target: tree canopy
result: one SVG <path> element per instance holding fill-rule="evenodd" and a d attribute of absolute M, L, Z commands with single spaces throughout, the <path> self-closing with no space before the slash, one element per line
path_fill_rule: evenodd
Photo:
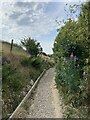
<path fill-rule="evenodd" d="M 80 106 L 87 106 L 89 107 L 89 110 L 87 107 L 81 110 L 85 111 L 86 108 L 90 111 L 90 106 L 90 102 L 88 102 L 88 106 L 87 104 L 87 100 L 88 101 L 90 101 L 90 77 L 89 73 L 90 69 L 90 2 L 88 2 L 86 3 L 81 5 L 80 7 L 81 9 L 80 14 L 77 20 L 77 21 L 71 19 L 71 18 L 69 19 L 65 22 L 63 27 L 61 27 L 57 36 L 54 43 L 54 48 L 53 48 L 55 59 L 57 63 L 56 70 L 56 80 L 57 86 L 61 88 L 61 89 L 64 94 L 64 98 L 66 99 L 67 103 L 70 103 L 74 108 L 78 107 L 80 110 Z M 82 113 L 81 118 L 83 115 Z"/>
<path fill-rule="evenodd" d="M 23 38 L 25 39 L 21 41 L 21 43 L 26 49 L 29 54 L 33 56 L 36 56 L 41 53 L 43 49 L 42 48 L 40 44 L 40 43 L 33 39 L 32 40 L 29 36 L 29 38 L 25 38 L 27 39 Z"/>

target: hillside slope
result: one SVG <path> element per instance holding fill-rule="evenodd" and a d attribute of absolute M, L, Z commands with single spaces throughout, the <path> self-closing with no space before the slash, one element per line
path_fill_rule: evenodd
<path fill-rule="evenodd" d="M 53 65 L 53 62 L 48 61 L 43 59 L 43 58 L 39 56 L 37 57 L 30 57 L 30 55 L 24 50 L 19 46 L 15 45 L 13 45 L 13 48 L 11 53 L 10 50 L 10 44 L 6 42 L 2 42 L 2 86 L 3 92 L 2 90 L 3 104 L 3 118 L 5 118 L 9 116 L 15 109 L 20 102 L 29 90 L 34 83 L 37 78 L 41 73 L 44 69 L 47 69 Z"/>

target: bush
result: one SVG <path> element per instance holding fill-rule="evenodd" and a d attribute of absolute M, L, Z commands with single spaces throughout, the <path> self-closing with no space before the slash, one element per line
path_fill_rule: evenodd
<path fill-rule="evenodd" d="M 21 65 L 26 66 L 26 67 L 31 65 L 31 60 L 29 58 L 25 58 L 21 61 Z"/>
<path fill-rule="evenodd" d="M 57 70 L 56 81 L 59 88 L 61 86 L 62 91 L 64 94 L 65 99 L 67 99 L 67 101 L 75 107 L 83 105 L 85 105 L 85 103 L 87 96 L 86 87 L 85 87 L 87 84 L 84 79 L 81 79 L 80 76 L 79 68 L 78 70 L 76 66 L 75 65 L 75 61 L 74 63 L 71 59 L 67 59 L 67 61 L 65 64 L 63 60 L 61 64 L 60 62 L 57 67 Z"/>
<path fill-rule="evenodd" d="M 33 57 L 29 58 L 25 58 L 25 59 L 21 61 L 21 64 L 25 66 L 31 66 L 37 69 L 38 68 L 40 68 L 42 64 L 42 62 L 41 58 L 37 57 Z"/>
<path fill-rule="evenodd" d="M 39 57 L 32 57 L 23 59 L 21 62 L 22 65 L 28 67 L 34 67 L 36 69 L 41 69 L 39 70 L 48 69 L 49 67 L 53 67 L 54 65 L 54 63 L 50 61 L 43 60 L 42 58 L 38 56 Z"/>
<path fill-rule="evenodd" d="M 4 114 L 7 113 L 7 114 L 13 112 L 21 100 L 20 96 L 19 98 L 20 94 L 20 93 L 23 88 L 25 84 L 25 82 L 23 78 L 22 77 L 22 76 L 17 70 L 14 66 L 15 65 L 11 64 L 3 63 L 2 70 L 2 75 L 3 73 L 2 78 L 2 91 L 3 89 L 2 96 L 4 101 L 3 110 L 3 116 L 5 115 L 6 118 L 8 116 Z M 4 107 L 7 106 L 7 108 Z"/>
<path fill-rule="evenodd" d="M 40 44 L 40 42 L 39 44 L 36 40 L 32 39 L 30 38 L 31 37 L 27 38 L 22 41 L 21 42 L 22 46 L 26 48 L 27 52 L 32 56 L 36 56 L 42 52 L 42 48 Z"/>
<path fill-rule="evenodd" d="M 18 70 L 17 72 L 16 68 L 14 68 L 14 66 L 10 64 L 4 64 L 2 68 L 3 68 L 2 71 L 2 75 L 3 73 L 2 78 L 2 84 L 4 84 L 2 85 L 7 84 L 10 90 L 12 91 L 12 90 L 16 92 L 23 88 L 23 84 L 22 80 L 23 80 L 20 74 L 18 74 Z"/>
<path fill-rule="evenodd" d="M 40 69 L 42 65 L 42 61 L 40 57 L 35 57 L 37 58 L 33 57 L 31 60 L 31 65 L 37 69 L 39 68 Z"/>
<path fill-rule="evenodd" d="M 77 21 L 70 19 L 66 22 L 63 24 L 66 24 L 62 27 L 61 28 L 56 38 L 53 51 L 54 51 L 55 59 L 57 64 L 56 71 L 56 80 L 58 88 L 60 88 L 62 91 L 64 98 L 65 102 L 70 106 L 71 104 L 72 108 L 78 109 L 76 110 L 80 112 L 78 113 L 81 114 L 81 111 L 78 110 L 82 107 L 85 109 L 82 109 L 83 113 L 88 109 L 87 115 L 88 117 L 88 112 L 90 112 L 90 102 L 87 101 L 90 101 L 90 91 L 89 93 L 90 85 L 90 77 L 89 73 L 90 69 L 89 60 L 90 52 L 89 40 L 90 42 L 90 37 L 88 37 L 90 34 L 90 33 L 88 30 L 89 25 L 88 22 L 89 17 L 88 14 L 90 10 L 90 2 L 87 3 L 82 5 L 81 8 L 81 13 Z M 80 115 L 83 116 L 83 115 L 84 114 Z"/>

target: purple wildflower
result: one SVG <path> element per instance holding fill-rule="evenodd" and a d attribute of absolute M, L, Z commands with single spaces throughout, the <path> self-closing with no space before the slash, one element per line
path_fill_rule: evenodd
<path fill-rule="evenodd" d="M 65 57 L 64 58 L 64 63 L 67 63 L 67 61 Z"/>
<path fill-rule="evenodd" d="M 76 66 L 79 67 L 79 64 Z"/>
<path fill-rule="evenodd" d="M 84 75 L 87 73 L 84 71 L 83 74 Z"/>
<path fill-rule="evenodd" d="M 73 53 L 71 53 L 70 58 L 73 59 L 74 55 L 73 57 Z"/>
<path fill-rule="evenodd" d="M 75 62 L 76 62 L 77 59 L 75 55 L 73 58 L 74 63 Z"/>

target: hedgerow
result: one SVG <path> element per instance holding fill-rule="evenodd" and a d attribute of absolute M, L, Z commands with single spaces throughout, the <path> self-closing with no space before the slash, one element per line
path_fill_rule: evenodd
<path fill-rule="evenodd" d="M 78 112 L 76 117 L 88 117 L 89 114 L 88 113 L 90 109 L 90 105 L 88 101 L 90 100 L 89 93 L 90 95 L 89 88 L 90 88 L 89 81 L 90 78 L 89 73 L 90 67 L 89 63 L 90 63 L 89 59 L 90 53 L 90 48 L 89 44 L 90 38 L 90 31 L 88 31 L 88 29 L 90 21 L 90 16 L 88 16 L 90 9 L 90 2 L 87 3 L 81 6 L 81 12 L 79 16 L 77 21 L 70 19 L 66 22 L 63 24 L 65 24 L 60 30 L 56 38 L 54 45 L 54 49 L 53 49 L 56 62 L 57 63 L 56 68 L 56 79 L 57 87 L 62 91 L 64 100 L 65 101 L 65 105 L 70 106 L 71 106 L 71 109 L 75 108 L 77 112 L 78 111 L 79 111 L 79 115 Z M 73 116 L 69 108 L 67 116 L 65 117 L 73 117 Z M 85 115 L 83 114 L 86 113 Z M 72 109 L 71 111 L 73 111 Z"/>

